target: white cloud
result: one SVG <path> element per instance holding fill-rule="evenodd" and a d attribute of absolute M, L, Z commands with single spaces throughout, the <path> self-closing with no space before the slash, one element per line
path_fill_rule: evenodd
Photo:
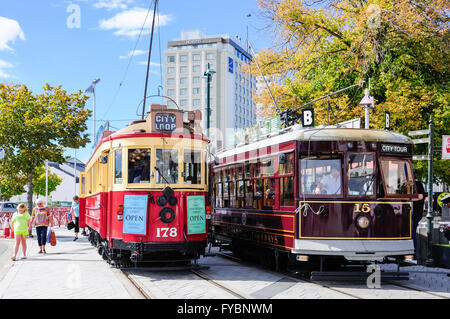
<path fill-rule="evenodd" d="M 130 4 L 134 2 L 134 0 L 98 0 L 97 2 L 92 5 L 96 8 L 104 8 L 108 10 L 109 11 L 115 9 L 119 9 L 124 10 L 128 8 L 128 4 Z"/>
<path fill-rule="evenodd" d="M 9 78 L 12 76 L 8 74 L 4 71 L 4 69 L 11 68 L 14 66 L 10 63 L 6 61 L 2 60 L 0 60 L 0 78 Z"/>
<path fill-rule="evenodd" d="M 120 59 L 124 59 L 128 58 L 132 56 L 136 56 L 140 55 L 147 54 L 148 51 L 142 50 L 136 50 L 134 51 L 130 51 L 124 56 L 120 56 Z"/>
<path fill-rule="evenodd" d="M 160 67 L 161 65 L 161 64 L 153 62 L 150 62 L 150 67 Z M 140 61 L 139 64 L 147 66 L 148 62 L 146 61 Z"/>
<path fill-rule="evenodd" d="M 25 36 L 19 24 L 16 20 L 9 19 L 4 17 L 0 17 L 0 51 L 5 50 L 13 51 L 9 44 L 11 41 L 13 44 L 18 37 L 21 40 L 25 40 Z"/>
<path fill-rule="evenodd" d="M 143 24 L 147 15 L 148 10 L 144 8 L 135 7 L 132 9 L 121 12 L 117 14 L 111 18 L 106 20 L 100 20 L 99 24 L 101 29 L 106 30 L 115 30 L 114 33 L 115 35 L 120 36 L 133 37 L 139 35 Z M 169 24 L 174 18 L 170 15 L 159 14 L 159 19 L 156 17 L 155 21 L 157 24 L 159 20 L 159 26 L 163 26 Z M 151 30 L 153 11 L 149 12 L 144 28 L 143 34 L 149 34 Z"/>

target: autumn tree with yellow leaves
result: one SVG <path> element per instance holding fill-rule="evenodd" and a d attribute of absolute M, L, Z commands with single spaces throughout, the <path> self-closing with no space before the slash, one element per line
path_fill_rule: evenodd
<path fill-rule="evenodd" d="M 440 145 L 442 134 L 450 134 L 449 82 L 449 2 L 441 0 L 418 1 L 394 0 L 322 0 L 309 1 L 293 0 L 258 0 L 259 15 L 268 22 L 268 27 L 273 31 L 275 40 L 272 47 L 260 51 L 255 57 L 264 75 L 270 79 L 270 89 L 278 107 L 282 110 L 296 107 L 330 93 L 363 81 L 365 86 L 350 89 L 331 98 L 330 103 L 338 122 L 356 118 L 364 118 L 364 109 L 359 103 L 370 80 L 370 94 L 374 96 L 375 108 L 370 115 L 370 128 L 384 129 L 384 111 L 390 111 L 392 129 L 405 134 L 409 131 L 428 128 L 429 117 L 433 113 L 435 128 L 435 145 Z M 435 169 L 436 181 L 450 182 L 450 161 L 439 160 L 441 154 L 437 152 Z M 264 89 L 262 93 L 255 96 L 255 103 L 262 103 L 262 115 L 274 115 L 276 111 L 268 91 Z M 317 124 L 327 124 L 327 99 L 314 103 Z M 426 176 L 426 160 L 414 163 L 420 176 Z M 254 61 L 247 69 L 255 76 L 261 75 Z M 426 154 L 426 145 L 414 146 L 416 154 Z"/>

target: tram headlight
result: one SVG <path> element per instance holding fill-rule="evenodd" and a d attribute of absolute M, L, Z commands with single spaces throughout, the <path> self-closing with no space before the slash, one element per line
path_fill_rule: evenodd
<path fill-rule="evenodd" d="M 356 223 L 361 229 L 365 229 L 369 226 L 370 222 L 369 218 L 365 216 L 359 216 L 356 221 Z"/>

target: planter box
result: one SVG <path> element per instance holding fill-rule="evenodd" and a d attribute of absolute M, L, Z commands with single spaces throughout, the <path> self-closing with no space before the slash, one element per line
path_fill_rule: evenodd
<path fill-rule="evenodd" d="M 450 245 L 433 245 L 433 257 L 435 266 L 441 266 L 446 268 L 450 268 Z"/>

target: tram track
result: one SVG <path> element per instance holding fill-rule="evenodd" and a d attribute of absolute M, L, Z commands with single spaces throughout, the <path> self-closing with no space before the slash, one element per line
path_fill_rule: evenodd
<path fill-rule="evenodd" d="M 258 265 L 253 264 L 243 260 L 235 256 L 219 252 L 217 256 L 231 260 L 247 266 L 256 267 L 265 271 L 275 274 L 282 275 L 298 282 L 303 282 L 319 286 L 336 292 L 347 296 L 352 298 L 361 299 L 366 299 L 362 297 L 345 291 L 340 288 L 331 286 L 323 282 L 311 280 L 300 275 L 295 275 L 288 271 L 281 271 L 277 272 L 272 270 L 265 269 L 265 268 Z M 413 287 L 407 284 L 401 284 L 397 282 L 387 280 L 382 282 L 386 284 L 408 290 L 426 294 L 431 296 L 434 298 L 449 299 L 449 298 L 438 293 L 431 292 L 427 290 L 417 287 Z"/>

